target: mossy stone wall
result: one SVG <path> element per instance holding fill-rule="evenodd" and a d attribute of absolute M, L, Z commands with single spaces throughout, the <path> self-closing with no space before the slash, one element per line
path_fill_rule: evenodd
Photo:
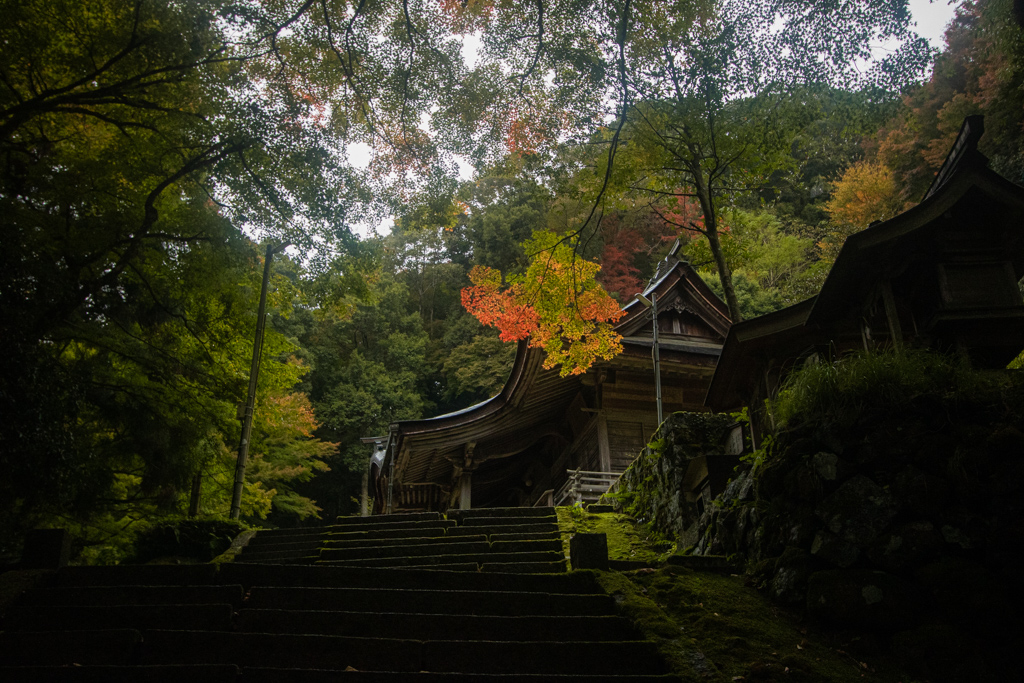
<path fill-rule="evenodd" d="M 648 445 L 621 476 L 612 497 L 617 507 L 642 522 L 648 523 L 653 531 L 665 537 L 677 539 L 689 529 L 693 529 L 698 517 L 697 505 L 688 500 L 684 488 L 684 478 L 691 462 L 698 458 L 723 456 L 726 436 L 734 421 L 730 416 L 720 414 L 679 412 L 668 416 Z"/>

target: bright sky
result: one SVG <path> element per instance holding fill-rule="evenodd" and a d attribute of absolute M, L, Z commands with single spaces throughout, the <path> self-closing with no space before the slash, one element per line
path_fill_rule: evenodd
<path fill-rule="evenodd" d="M 909 0 L 909 7 L 918 33 L 929 40 L 933 48 L 944 49 L 943 34 L 946 26 L 955 14 L 957 0 Z M 371 148 L 362 142 L 348 146 L 349 159 L 357 167 L 364 168 L 369 164 Z M 477 33 L 464 38 L 463 56 L 469 66 L 473 66 L 476 62 L 480 39 Z M 475 171 L 474 167 L 465 159 L 457 158 L 460 178 L 464 180 L 472 178 Z M 380 234 L 387 234 L 394 223 L 390 218 L 377 228 Z M 359 225 L 352 228 L 359 234 L 365 236 L 369 233 L 369 226 Z"/>
<path fill-rule="evenodd" d="M 909 4 L 912 16 L 917 25 L 917 32 L 928 39 L 933 47 L 939 49 L 944 48 L 943 35 L 945 27 L 954 16 L 957 3 L 946 0 L 910 0 Z"/>

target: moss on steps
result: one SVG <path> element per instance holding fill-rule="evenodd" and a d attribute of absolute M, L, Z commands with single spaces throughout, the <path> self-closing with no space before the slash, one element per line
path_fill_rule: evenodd
<path fill-rule="evenodd" d="M 628 572 L 595 572 L 599 584 L 615 599 L 621 613 L 629 619 L 643 636 L 655 643 L 675 673 L 686 681 L 746 682 L 751 681 L 790 681 L 811 683 L 868 681 L 890 683 L 910 680 L 891 659 L 872 652 L 871 643 L 852 637 L 831 636 L 809 629 L 794 617 L 781 611 L 764 596 L 744 585 L 742 577 L 697 572 L 681 567 L 668 566 L 655 570 L 650 569 Z"/>
<path fill-rule="evenodd" d="M 620 611 L 644 637 L 655 643 L 674 673 L 686 681 L 721 681 L 731 683 L 755 681 L 803 681 L 809 683 L 868 681 L 891 683 L 912 681 L 891 658 L 872 652 L 871 642 L 855 635 L 830 635 L 813 630 L 780 609 L 765 596 L 745 584 L 743 577 L 701 572 L 664 563 L 675 549 L 626 515 L 615 513 L 590 513 L 580 508 L 562 507 L 557 512 L 566 552 L 571 533 L 607 533 L 610 560 L 645 561 L 652 568 L 626 572 L 587 572 L 615 599 Z"/>
<path fill-rule="evenodd" d="M 580 507 L 557 507 L 556 512 L 563 537 L 563 549 L 568 558 L 568 536 L 575 533 L 606 533 L 610 561 L 619 561 L 642 562 L 654 567 L 660 564 L 675 550 L 675 544 L 666 542 L 652 534 L 645 525 L 641 525 L 627 515 L 619 513 L 591 513 Z"/>

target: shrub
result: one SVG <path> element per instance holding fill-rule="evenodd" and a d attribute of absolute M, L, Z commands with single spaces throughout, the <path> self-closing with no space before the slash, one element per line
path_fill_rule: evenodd
<path fill-rule="evenodd" d="M 238 521 L 227 519 L 185 519 L 158 525 L 140 535 L 135 544 L 134 563 L 145 563 L 158 558 L 170 556 L 191 558 L 203 562 L 208 562 L 228 548 L 235 537 L 249 527 Z"/>

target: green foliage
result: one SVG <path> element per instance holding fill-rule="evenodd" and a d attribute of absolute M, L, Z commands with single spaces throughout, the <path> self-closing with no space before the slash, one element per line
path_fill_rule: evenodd
<path fill-rule="evenodd" d="M 186 519 L 155 525 L 139 535 L 134 544 L 134 552 L 131 559 L 133 563 L 143 564 L 162 558 L 187 558 L 200 562 L 208 562 L 225 551 L 237 535 L 248 529 L 244 523 L 224 518 L 210 518 L 201 520 Z"/>
<path fill-rule="evenodd" d="M 736 297 L 744 320 L 769 313 L 785 307 L 786 303 L 781 292 L 763 287 L 744 270 L 737 270 L 732 273 L 733 284 Z M 721 298 L 725 296 L 720 277 L 717 272 L 703 271 L 699 274 L 709 287 Z"/>
<path fill-rule="evenodd" d="M 920 397 L 932 397 L 947 404 L 987 402 L 1000 402 L 1003 391 L 1018 390 L 1020 383 L 1016 376 L 1005 372 L 974 370 L 966 359 L 927 351 L 907 350 L 902 352 L 884 352 L 851 354 L 836 361 L 811 363 L 790 374 L 776 398 L 770 401 L 769 408 L 778 428 L 791 428 L 805 423 L 848 424 L 866 414 L 882 413 L 905 406 Z"/>

